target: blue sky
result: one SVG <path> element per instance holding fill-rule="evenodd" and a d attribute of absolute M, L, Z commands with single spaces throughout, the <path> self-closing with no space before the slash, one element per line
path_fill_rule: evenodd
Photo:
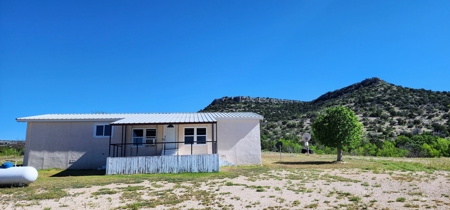
<path fill-rule="evenodd" d="M 123 113 L 150 112 L 195 112 L 207 106 L 213 99 L 228 96 L 241 96 L 264 97 L 310 101 L 325 93 L 359 82 L 367 78 L 378 77 L 390 83 L 406 87 L 431 89 L 437 91 L 450 91 L 450 1 L 283 1 L 227 1 L 221 0 L 189 1 L 20 1 L 5 0 L 0 2 L 0 139 L 18 140 L 25 139 L 26 123 L 17 123 L 14 118 L 52 113 L 90 113 L 94 112 Z"/>

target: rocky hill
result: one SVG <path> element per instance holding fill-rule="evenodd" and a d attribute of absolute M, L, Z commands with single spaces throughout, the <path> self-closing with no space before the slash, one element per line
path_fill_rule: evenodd
<path fill-rule="evenodd" d="M 441 92 L 422 89 L 415 89 L 394 85 L 377 78 L 370 78 L 363 81 L 325 94 L 310 102 L 258 97 L 254 98 L 241 96 L 216 99 L 200 112 L 206 112 L 219 111 L 223 112 L 244 111 L 249 111 L 261 114 L 265 117 L 261 127 L 262 139 L 270 142 L 281 138 L 288 139 L 298 139 L 303 132 L 309 132 L 311 124 L 320 111 L 332 106 L 341 105 L 351 108 L 358 116 L 360 121 L 364 125 L 365 137 L 371 141 L 380 141 L 395 138 L 399 135 L 418 134 L 426 131 L 443 137 L 450 136 L 450 122 L 449 118 L 450 100 L 450 92 L 445 91 Z"/>

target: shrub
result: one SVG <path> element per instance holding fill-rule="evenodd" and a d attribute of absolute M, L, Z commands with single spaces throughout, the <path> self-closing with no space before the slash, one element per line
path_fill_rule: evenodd
<path fill-rule="evenodd" d="M 279 142 L 283 143 L 281 148 L 282 152 L 295 153 L 300 153 L 303 146 L 293 140 L 280 139 Z M 275 147 L 275 145 L 278 141 L 277 142 L 273 142 L 273 147 Z M 279 150 L 279 148 L 275 148 L 277 149 L 278 152 Z"/>
<path fill-rule="evenodd" d="M 377 156 L 392 157 L 402 157 L 407 156 L 408 152 L 408 150 L 396 148 L 393 143 L 392 143 L 389 141 L 384 141 L 383 144 L 382 148 L 377 151 Z"/>
<path fill-rule="evenodd" d="M 445 139 L 441 138 L 437 138 L 434 142 L 430 144 L 424 143 L 421 148 L 422 148 L 422 152 L 423 156 L 430 157 L 434 157 L 449 156 L 449 150 L 450 140 Z"/>
<path fill-rule="evenodd" d="M 406 198 L 402 197 L 400 197 L 396 199 L 396 202 L 405 202 L 406 200 Z"/>
<path fill-rule="evenodd" d="M 375 156 L 377 154 L 378 148 L 375 144 L 368 142 L 364 142 L 366 143 L 362 143 L 362 145 L 353 151 L 354 153 L 358 155 L 369 156 Z"/>
<path fill-rule="evenodd" d="M 433 148 L 429 145 L 426 143 L 425 142 L 422 146 L 422 152 L 421 154 L 426 157 L 437 157 L 439 155 L 439 151 Z"/>

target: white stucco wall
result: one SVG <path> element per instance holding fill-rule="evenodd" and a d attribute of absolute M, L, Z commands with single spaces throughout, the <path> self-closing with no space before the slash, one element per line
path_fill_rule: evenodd
<path fill-rule="evenodd" d="M 67 169 L 96 169 L 105 165 L 109 149 L 109 137 L 105 138 L 94 138 L 94 126 L 95 122 L 28 122 L 25 150 L 24 165 L 32 166 L 38 169 L 56 168 Z M 113 138 L 120 138 L 121 129 L 114 129 Z"/>
<path fill-rule="evenodd" d="M 260 131 L 260 124 L 259 120 L 241 120 L 243 119 L 235 120 L 227 120 L 223 119 L 217 121 L 218 131 L 217 133 L 218 137 L 217 139 L 218 143 L 218 152 L 221 158 L 227 160 L 227 161 L 237 165 L 253 165 L 262 163 L 261 156 Z"/>

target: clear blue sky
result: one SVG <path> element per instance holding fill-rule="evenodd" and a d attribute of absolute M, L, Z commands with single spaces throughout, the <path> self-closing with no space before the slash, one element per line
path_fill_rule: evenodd
<path fill-rule="evenodd" d="M 225 96 L 241 96 L 264 97 L 310 101 L 329 91 L 335 90 L 372 77 L 378 77 L 390 83 L 406 87 L 431 89 L 437 91 L 450 91 L 450 1 L 359 1 L 270 1 L 252 0 L 240 1 L 216 0 L 196 1 L 52 1 L 2 0 L 0 4 L 0 139 L 18 140 L 25 139 L 26 123 L 17 123 L 14 118 L 53 113 L 90 113 L 99 111 L 113 113 L 158 112 L 195 112 L 207 106 L 213 99 Z"/>

